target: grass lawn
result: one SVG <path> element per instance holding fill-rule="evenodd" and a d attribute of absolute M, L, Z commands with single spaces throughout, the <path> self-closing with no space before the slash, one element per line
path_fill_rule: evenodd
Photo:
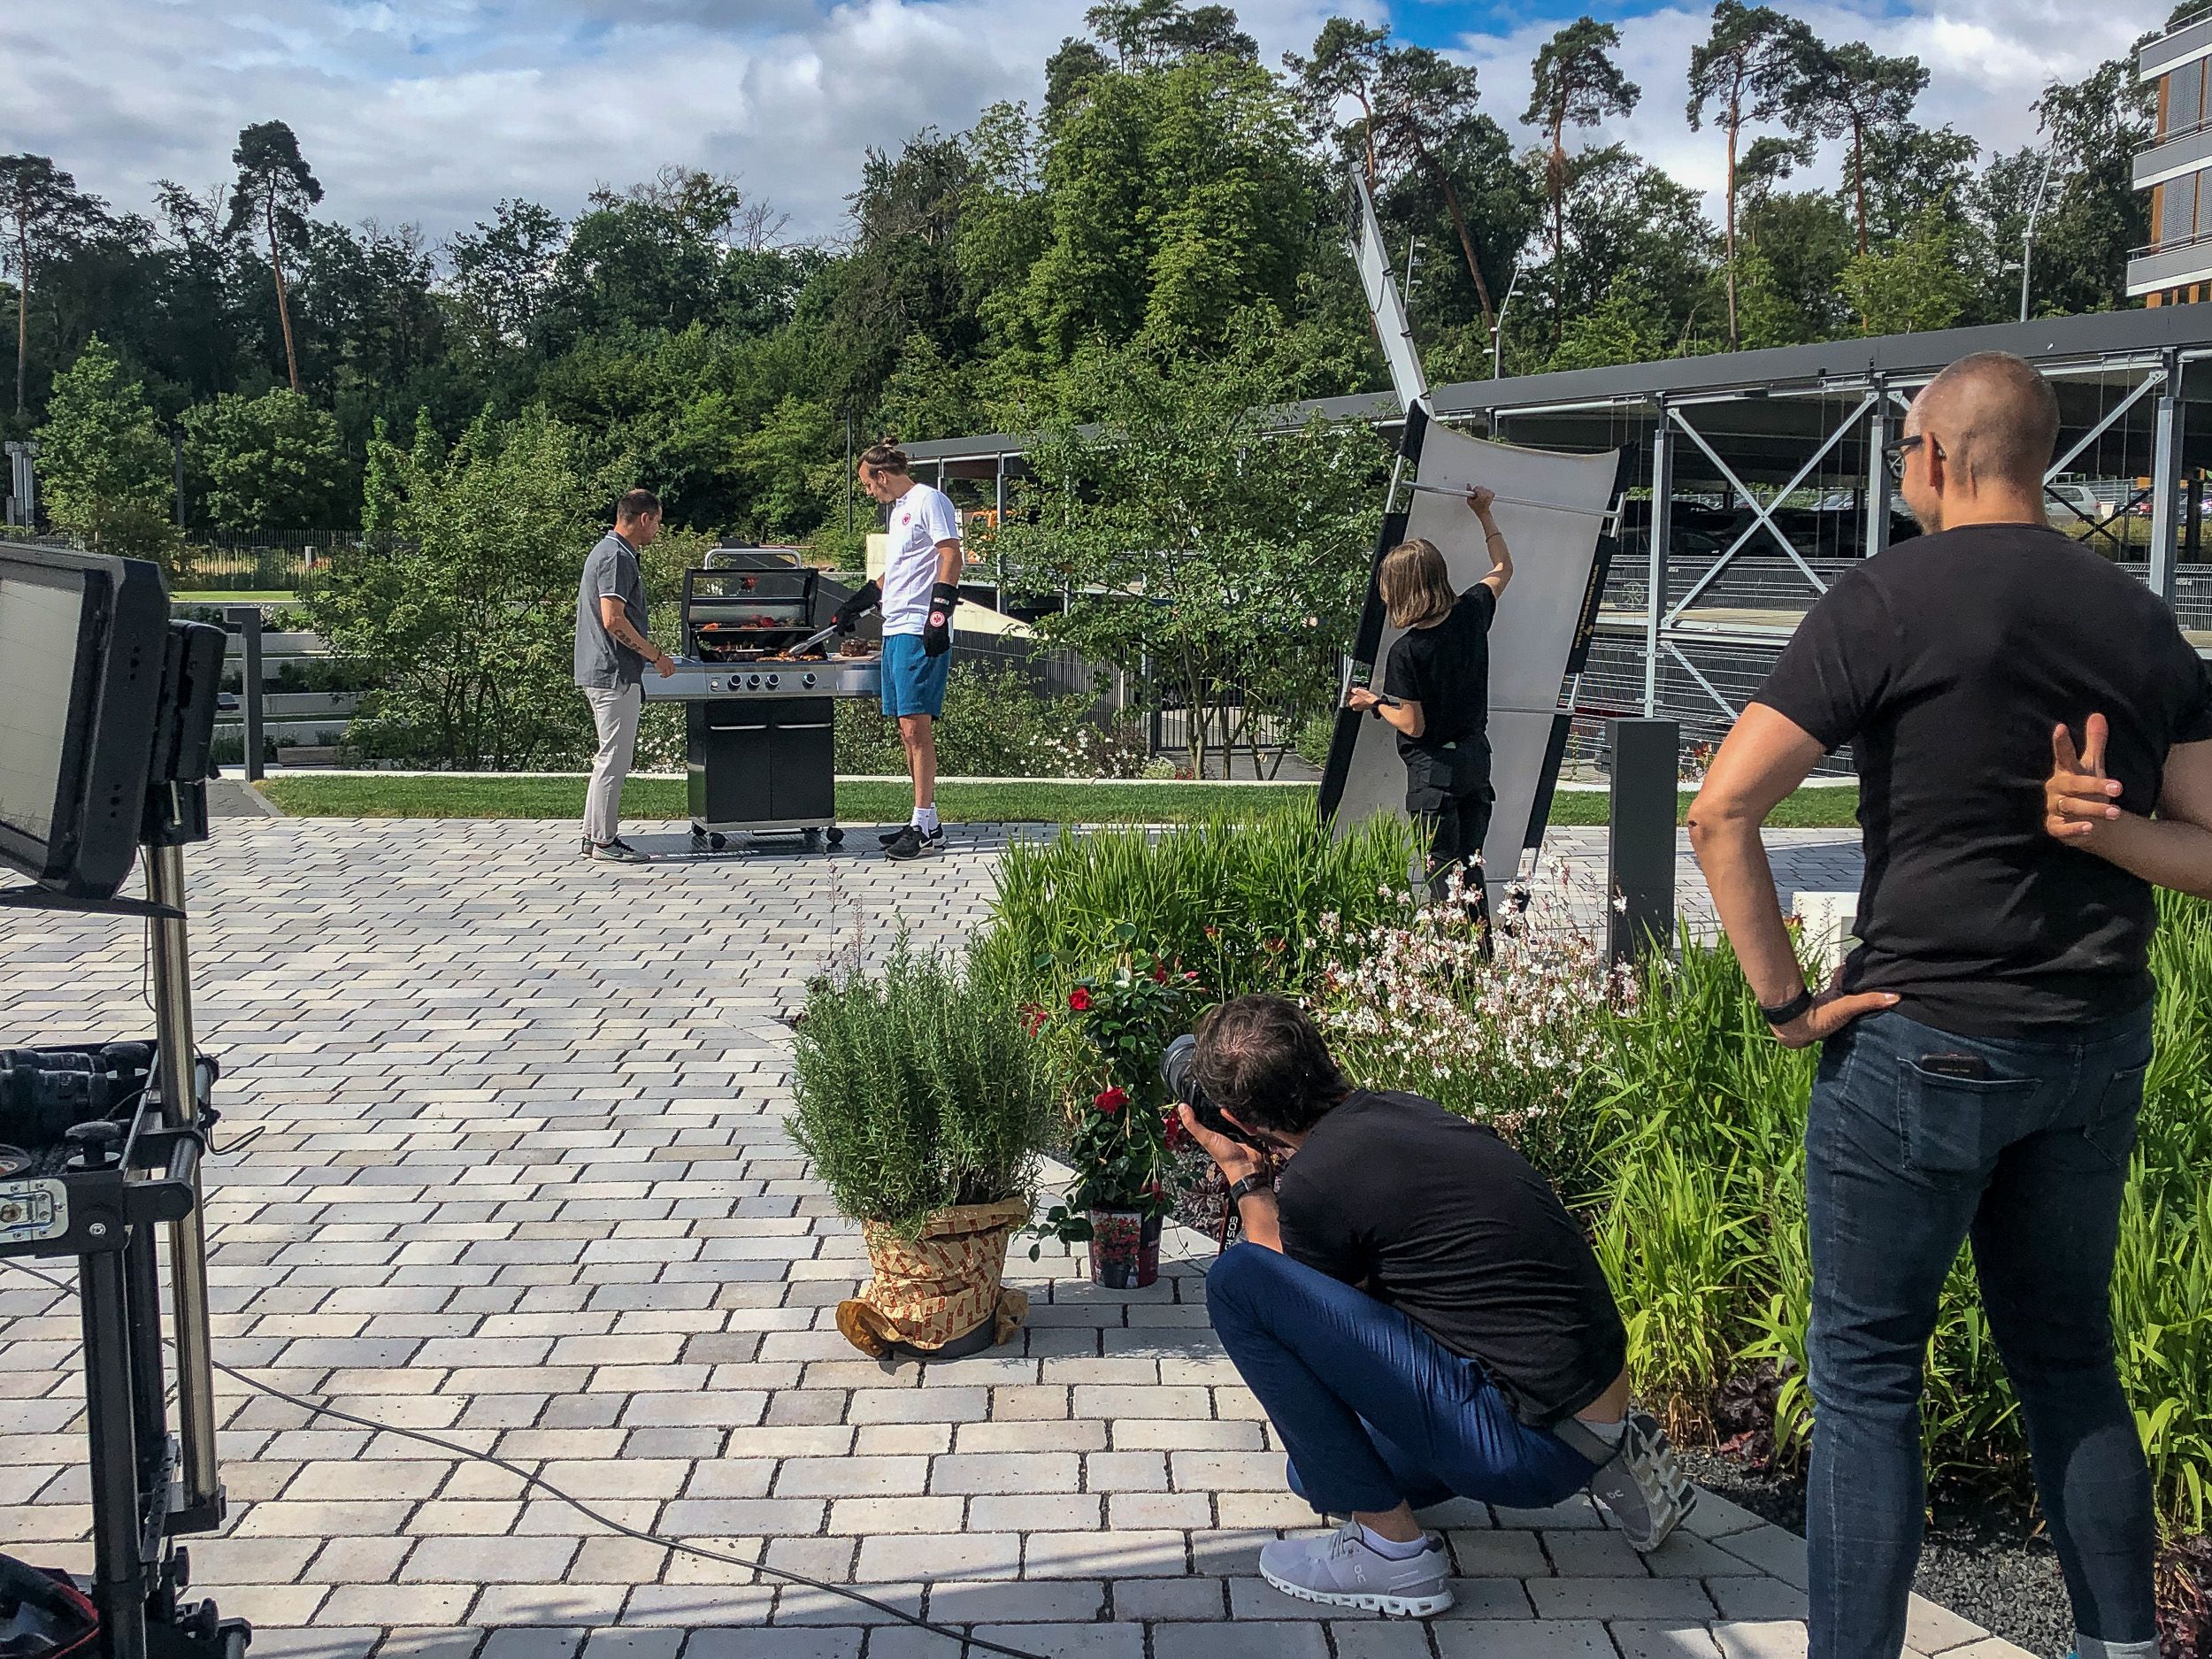
<path fill-rule="evenodd" d="M 941 815 L 951 822 L 1179 823 L 1216 817 L 1253 818 L 1314 800 L 1310 787 L 1259 787 L 1180 783 L 1096 785 L 1078 781 L 1044 780 L 1013 784 L 942 784 L 937 800 Z M 456 774 L 438 777 L 293 776 L 270 780 L 264 787 L 270 799 L 288 814 L 306 817 L 401 818 L 567 818 L 580 817 L 585 786 L 582 778 L 503 779 Z M 1779 827 L 1839 827 L 1852 825 L 1856 793 L 1845 788 L 1803 789 L 1783 803 L 1771 821 Z M 904 818 L 911 798 L 902 784 L 841 783 L 837 789 L 838 816 L 848 824 L 890 823 Z M 623 815 L 641 819 L 681 819 L 687 816 L 684 783 L 672 780 L 632 779 L 625 787 Z M 1561 793 L 1555 799 L 1550 822 L 1566 826 L 1605 824 L 1608 797 L 1597 793 Z M 1679 810 L 1686 815 L 1691 796 L 1684 793 Z"/>
<path fill-rule="evenodd" d="M 173 590 L 170 595 L 171 603 L 198 605 L 295 603 L 298 597 L 292 590 Z"/>

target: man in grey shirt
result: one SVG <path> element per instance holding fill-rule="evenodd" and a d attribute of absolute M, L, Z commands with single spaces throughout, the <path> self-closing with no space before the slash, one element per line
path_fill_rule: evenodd
<path fill-rule="evenodd" d="M 656 539 L 662 525 L 662 503 L 651 491 L 641 488 L 628 490 L 618 503 L 615 527 L 593 548 L 586 561 L 579 587 L 574 660 L 575 680 L 591 707 L 599 744 L 588 790 L 583 826 L 585 852 L 595 859 L 640 863 L 645 856 L 618 838 L 620 793 L 634 755 L 642 703 L 641 674 L 649 663 L 665 679 L 676 670 L 674 660 L 646 639 L 647 609 L 638 553 Z"/>

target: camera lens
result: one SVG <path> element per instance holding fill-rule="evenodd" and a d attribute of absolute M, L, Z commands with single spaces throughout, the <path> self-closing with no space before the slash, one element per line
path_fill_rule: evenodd
<path fill-rule="evenodd" d="M 1195 1038 L 1186 1033 L 1175 1038 L 1167 1047 L 1162 1057 L 1161 1074 L 1172 1098 L 1196 1103 L 1198 1097 L 1187 1080 L 1195 1048 Z"/>

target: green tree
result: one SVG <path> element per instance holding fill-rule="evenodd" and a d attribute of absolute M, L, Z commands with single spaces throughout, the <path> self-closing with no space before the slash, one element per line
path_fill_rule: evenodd
<path fill-rule="evenodd" d="M 1950 213 L 1939 204 L 1929 208 L 1909 234 L 1884 251 L 1856 256 L 1844 268 L 1839 282 L 1845 296 L 1861 315 L 1868 333 L 1883 335 L 1946 329 L 1956 323 L 1973 297 L 1972 280 L 1961 266 L 1955 250 L 1956 232 Z"/>
<path fill-rule="evenodd" d="M 1692 48 L 1686 116 L 1693 130 L 1698 130 L 1710 104 L 1725 135 L 1724 227 L 1728 335 L 1732 349 L 1740 342 L 1736 262 L 1738 251 L 1739 142 L 1745 124 L 1772 120 L 1801 87 L 1813 36 L 1803 24 L 1766 5 L 1747 7 L 1739 0 L 1717 0 L 1708 40 Z"/>
<path fill-rule="evenodd" d="M 1308 58 L 1286 52 L 1283 62 L 1300 82 L 1310 127 L 1317 136 L 1333 138 L 1344 152 L 1363 159 L 1370 188 L 1379 195 L 1386 183 L 1417 179 L 1440 197 L 1474 290 L 1486 331 L 1495 322 L 1493 298 L 1453 161 L 1489 146 L 1477 127 L 1496 128 L 1478 112 L 1477 72 L 1425 47 L 1391 48 L 1387 30 L 1335 16 L 1324 24 Z M 1347 98 L 1358 106 L 1359 119 L 1340 130 L 1335 112 Z M 1516 221 L 1509 234 L 1517 247 L 1527 227 Z"/>
<path fill-rule="evenodd" d="M 183 421 L 188 466 L 201 484 L 201 508 L 211 526 L 231 532 L 334 527 L 347 470 L 335 419 L 296 393 L 279 388 L 254 399 L 231 393 L 186 411 Z"/>
<path fill-rule="evenodd" d="M 841 461 L 832 457 L 833 438 L 842 430 L 835 414 L 822 403 L 787 395 L 756 428 L 736 442 L 732 465 L 747 495 L 746 521 L 755 534 L 767 539 L 786 540 L 805 535 L 822 521 L 833 499 L 841 499 Z"/>
<path fill-rule="evenodd" d="M 285 247 L 303 251 L 307 238 L 306 211 L 321 199 L 323 191 L 301 153 L 296 135 L 283 120 L 270 120 L 242 128 L 232 159 L 238 171 L 230 198 L 227 233 L 234 235 L 258 219 L 265 234 L 291 391 L 301 390 L 301 378 L 288 296 L 283 256 Z"/>
<path fill-rule="evenodd" d="M 46 512 L 53 524 L 93 552 L 173 560 L 178 534 L 168 516 L 173 457 L 137 381 L 127 379 L 116 354 L 96 334 L 70 367 L 56 378 L 45 421 L 37 433 Z"/>
<path fill-rule="evenodd" d="M 1870 248 L 1867 189 L 1869 149 L 1875 137 L 1905 126 L 1918 97 L 1929 83 L 1929 72 L 1916 56 L 1883 57 L 1861 42 L 1833 48 L 1817 46 L 1808 58 L 1801 119 L 1804 127 L 1823 136 L 1848 138 L 1849 170 L 1857 234 L 1857 252 L 1863 257 Z"/>
<path fill-rule="evenodd" d="M 1565 199 L 1569 184 L 1565 137 L 1568 128 L 1592 126 L 1611 115 L 1630 114 L 1640 98 L 1640 88 L 1624 76 L 1610 55 L 1621 45 L 1618 29 L 1586 15 L 1556 32 L 1540 49 L 1532 65 L 1533 91 L 1523 120 L 1540 127 L 1548 136 L 1545 178 L 1551 210 L 1554 341 L 1559 340 L 1564 315 Z"/>
<path fill-rule="evenodd" d="M 572 758 L 582 750 L 589 726 L 572 683 L 575 574 L 592 536 L 572 434 L 537 409 L 502 424 L 487 409 L 449 450 L 425 414 L 409 449 L 391 443 L 380 424 L 372 443 L 363 503 L 364 546 L 340 550 L 305 606 L 307 624 L 374 679 L 347 736 L 364 753 L 470 768 L 514 769 Z"/>
<path fill-rule="evenodd" d="M 1201 771 L 1210 749 L 1252 742 L 1254 718 L 1271 715 L 1292 724 L 1333 700 L 1340 648 L 1355 620 L 1374 534 L 1380 444 L 1363 427 L 1313 423 L 1285 431 L 1276 412 L 1284 387 L 1260 343 L 1242 340 L 1233 355 L 1214 361 L 1148 340 L 1090 360 L 1105 419 L 1094 426 L 1054 423 L 1024 442 L 1032 472 L 998 536 L 997 549 L 1025 587 L 1071 591 L 1070 609 L 1040 624 L 1049 640 L 1130 673 L 1133 681 L 1190 711 L 1190 763 Z"/>
<path fill-rule="evenodd" d="M 2038 230 L 2032 288 L 2050 308 L 2064 312 L 2111 309 L 2125 303 L 2125 266 L 2131 250 L 2150 241 L 2149 193 L 2134 188 L 2132 174 L 2133 154 L 2151 137 L 2155 116 L 2156 88 L 2138 82 L 2131 62 L 2108 61 L 2078 82 L 2050 84 L 2036 104 L 2054 151 L 2052 196 Z"/>
<path fill-rule="evenodd" d="M 1620 144 L 1583 150 L 1570 157 L 1563 194 L 1563 251 L 1553 265 L 1548 287 L 1558 298 L 1548 332 L 1563 349 L 1567 324 L 1621 292 L 1633 294 L 1646 334 L 1666 342 L 1658 356 L 1690 349 L 1710 293 L 1715 237 L 1696 194 Z M 1713 331 L 1725 334 L 1717 303 L 1710 307 Z"/>
<path fill-rule="evenodd" d="M 30 154 L 0 155 L 0 223 L 5 226 L 6 244 L 0 248 L 0 267 L 12 272 L 16 280 L 17 344 L 15 371 L 15 413 L 19 419 L 27 413 L 27 375 L 30 357 L 29 314 L 35 270 L 59 253 L 85 219 L 100 216 L 100 203 L 78 192 L 72 174 L 56 168 L 50 157 Z"/>

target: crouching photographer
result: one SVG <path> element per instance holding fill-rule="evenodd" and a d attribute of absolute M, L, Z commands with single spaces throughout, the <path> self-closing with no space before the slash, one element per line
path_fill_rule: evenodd
<path fill-rule="evenodd" d="M 1278 1540 L 1261 1550 L 1260 1571 L 1278 1590 L 1317 1602 L 1425 1617 L 1451 1606 L 1451 1564 L 1440 1536 L 1423 1531 L 1414 1511 L 1457 1496 L 1520 1508 L 1544 1508 L 1590 1489 L 1637 1549 L 1654 1549 L 1687 1514 L 1694 1499 L 1657 1424 L 1629 1405 L 1624 1329 L 1589 1241 L 1539 1173 L 1494 1133 L 1417 1095 L 1351 1088 L 1314 1025 L 1293 1002 L 1256 994 L 1217 1006 L 1167 1056 L 1184 1123 L 1229 1180 L 1247 1240 L 1225 1250 L 1207 1276 L 1209 1317 L 1232 1360 L 1266 1411 L 1289 1457 L 1288 1485 L 1325 1515 L 1350 1517 L 1332 1537 Z"/>

